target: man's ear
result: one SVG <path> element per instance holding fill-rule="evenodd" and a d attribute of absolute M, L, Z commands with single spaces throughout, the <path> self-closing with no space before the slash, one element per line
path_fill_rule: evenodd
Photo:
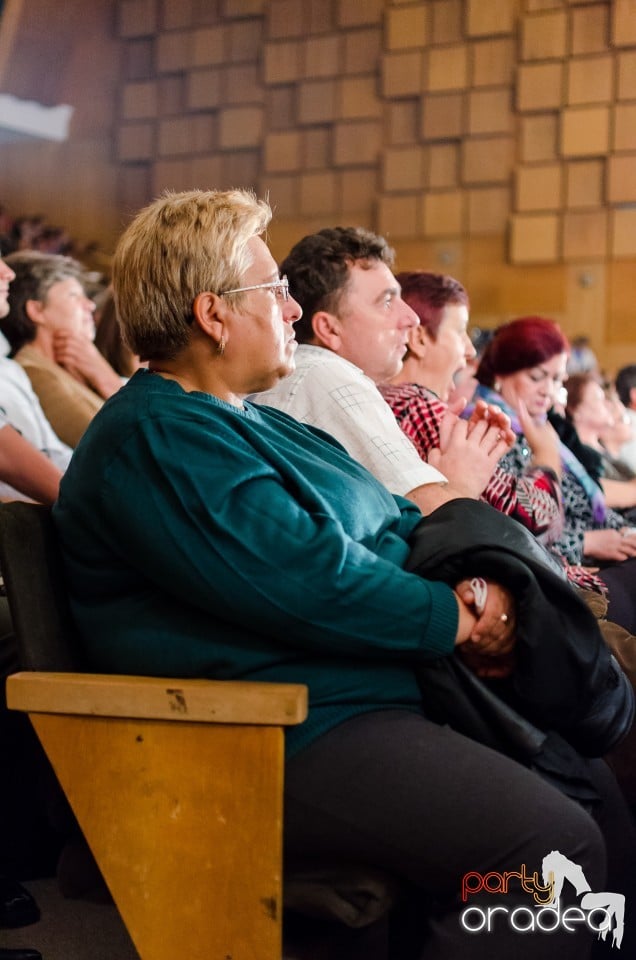
<path fill-rule="evenodd" d="M 629 405 L 630 409 L 636 410 L 636 387 L 631 387 L 629 393 Z"/>
<path fill-rule="evenodd" d="M 340 322 L 336 315 L 325 311 L 318 311 L 313 315 L 311 323 L 316 342 L 320 345 L 335 352 L 337 352 L 341 344 L 340 331 Z"/>

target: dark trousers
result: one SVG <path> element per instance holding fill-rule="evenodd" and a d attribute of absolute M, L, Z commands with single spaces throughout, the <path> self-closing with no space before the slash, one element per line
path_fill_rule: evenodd
<path fill-rule="evenodd" d="M 60 839 L 49 823 L 43 786 L 53 776 L 47 759 L 26 714 L 6 709 L 5 690 L 6 677 L 20 668 L 20 664 L 6 598 L 0 596 L 0 873 L 22 879 L 51 875 L 54 871 L 60 848 Z"/>
<path fill-rule="evenodd" d="M 393 957 L 447 960 L 459 958 L 581 960 L 589 955 L 596 939 L 585 925 L 573 933 L 515 933 L 502 916 L 495 919 L 495 934 L 464 932 L 459 920 L 466 906 L 533 907 L 533 897 L 512 883 L 507 896 L 482 893 L 462 903 L 462 877 L 469 872 L 518 871 L 524 863 L 529 873 L 540 871 L 543 857 L 556 849 L 581 867 L 593 891 L 623 892 L 628 899 L 622 955 L 630 955 L 631 917 L 636 926 L 636 895 L 632 896 L 635 846 L 632 822 L 610 772 L 601 761 L 595 761 L 595 783 L 604 799 L 597 822 L 577 804 L 515 762 L 418 715 L 404 711 L 381 711 L 362 715 L 336 727 L 287 763 L 285 798 L 285 851 L 287 861 L 325 859 L 371 865 L 401 880 L 409 910 L 398 915 L 408 933 L 395 931 L 394 941 L 402 944 Z M 579 904 L 573 886 L 564 884 L 562 903 Z M 602 943 L 602 950 L 611 955 L 609 943 Z"/>
<path fill-rule="evenodd" d="M 629 558 L 618 563 L 606 566 L 599 571 L 599 575 L 606 584 L 609 591 L 609 603 L 607 615 L 608 619 L 621 625 L 632 634 L 636 636 L 636 603 L 634 599 L 636 584 L 636 558 Z"/>

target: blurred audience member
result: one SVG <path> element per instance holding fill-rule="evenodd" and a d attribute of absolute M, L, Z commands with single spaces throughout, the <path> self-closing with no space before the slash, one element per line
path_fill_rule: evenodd
<path fill-rule="evenodd" d="M 632 437 L 621 447 L 618 458 L 636 473 L 636 364 L 631 364 L 619 369 L 615 381 L 616 390 L 620 399 L 624 406 L 630 419 L 632 428 Z"/>
<path fill-rule="evenodd" d="M 130 378 L 141 364 L 137 355 L 133 353 L 124 341 L 118 320 L 112 288 L 108 287 L 98 304 L 95 316 L 96 324 L 95 345 L 118 375 L 124 378 Z"/>
<path fill-rule="evenodd" d="M 573 424 L 582 443 L 586 445 L 598 461 L 598 470 L 607 505 L 621 511 L 629 510 L 636 507 L 636 481 L 623 476 L 619 476 L 601 440 L 603 431 L 614 427 L 614 416 L 604 390 L 593 375 L 586 373 L 572 375 L 567 382 L 567 397 L 566 414 Z"/>
<path fill-rule="evenodd" d="M 62 473 L 67 467 L 72 451 L 58 439 L 44 415 L 27 375 L 16 362 L 0 356 L 0 421 L 3 427 L 4 460 L 6 469 L 4 476 L 0 476 L 0 498 L 13 499 L 24 495 L 38 499 L 49 498 Z M 14 273 L 4 261 L 0 258 L 0 319 L 9 312 L 8 298 L 9 286 L 14 278 Z M 25 489 L 21 480 L 21 457 L 30 457 L 28 470 L 35 470 L 39 462 L 41 476 L 38 480 L 32 476 L 29 489 Z M 32 482 L 41 482 L 42 488 L 34 487 Z M 12 474 L 9 460 L 14 459 Z M 33 456 L 28 452 L 33 448 Z"/>
<path fill-rule="evenodd" d="M 0 478 L 4 484 L 9 484 L 27 498 L 51 504 L 57 499 L 60 479 L 64 473 L 43 454 L 37 450 L 16 431 L 8 422 L 5 416 L 0 413 Z M 5 498 L 1 489 L 0 498 Z"/>
<path fill-rule="evenodd" d="M 621 449 L 634 438 L 635 432 L 630 413 L 620 399 L 614 386 L 610 384 L 605 387 L 606 396 L 612 417 L 612 423 L 601 430 L 600 439 L 608 460 L 609 468 L 607 475 L 615 479 L 633 479 L 636 474 L 621 458 Z"/>
<path fill-rule="evenodd" d="M 0 328 L 10 344 L 12 357 L 26 370 L 46 415 L 58 436 L 71 447 L 76 446 L 90 421 L 105 400 L 120 388 L 121 379 L 91 342 L 94 335 L 93 312 L 96 304 L 85 294 L 83 283 L 83 268 L 76 260 L 59 255 L 48 255 L 33 251 L 21 251 L 10 255 L 6 261 L 15 275 L 9 291 L 9 312 L 0 322 Z"/>
<path fill-rule="evenodd" d="M 45 226 L 41 231 L 35 240 L 33 248 L 44 253 L 67 255 L 72 254 L 73 243 L 67 231 L 60 227 L 54 226 Z"/>
<path fill-rule="evenodd" d="M 27 374 L 15 361 L 2 357 L 0 361 L 0 416 L 32 447 L 50 461 L 57 472 L 64 473 L 72 454 L 72 449 L 58 438 L 47 419 L 34 392 Z M 16 485 L 10 486 L 6 481 L 0 481 L 0 499 L 14 499 L 21 495 Z"/>
<path fill-rule="evenodd" d="M 569 355 L 567 361 L 567 371 L 569 375 L 580 373 L 592 373 L 598 376 L 599 370 L 598 360 L 591 346 L 589 337 L 582 335 L 578 335 L 572 341 Z"/>
<path fill-rule="evenodd" d="M 33 249 L 41 232 L 44 227 L 44 217 L 41 215 L 32 215 L 30 216 L 20 216 L 14 219 L 11 240 L 11 247 L 12 251 Z"/>

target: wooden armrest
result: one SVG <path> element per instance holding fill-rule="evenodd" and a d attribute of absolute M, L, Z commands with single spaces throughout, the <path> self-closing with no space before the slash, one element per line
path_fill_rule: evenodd
<path fill-rule="evenodd" d="M 302 722 L 307 716 L 307 689 L 304 685 L 279 683 L 136 677 L 118 675 L 33 672 L 12 674 L 7 678 L 6 695 L 8 708 L 34 713 L 70 714 L 199 722 L 264 725 L 294 725 Z"/>

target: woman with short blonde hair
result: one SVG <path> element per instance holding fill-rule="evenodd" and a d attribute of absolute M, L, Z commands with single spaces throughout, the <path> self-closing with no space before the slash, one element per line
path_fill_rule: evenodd
<path fill-rule="evenodd" d="M 448 656 L 466 643 L 489 659 L 511 652 L 516 606 L 511 592 L 490 579 L 471 585 L 472 570 L 452 586 L 407 572 L 411 535 L 422 519 L 417 506 L 391 493 L 327 434 L 246 398 L 273 385 L 294 370 L 294 325 L 302 312 L 262 237 L 270 209 L 246 191 L 168 193 L 145 209 L 126 231 L 116 252 L 113 282 L 122 325 L 130 347 L 149 361 L 99 412 L 74 455 L 54 511 L 65 563 L 71 603 L 88 662 L 99 671 L 307 683 L 310 703 L 307 721 L 286 732 L 285 861 L 365 864 L 394 877 L 419 905 L 415 922 L 402 925 L 403 957 L 508 960 L 584 958 L 593 944 L 588 930 L 533 939 L 504 929 L 496 938 L 479 938 L 461 928 L 458 915 L 462 875 L 470 869 L 510 870 L 558 848 L 578 863 L 595 889 L 605 889 L 605 844 L 591 816 L 526 767 L 431 721 L 426 714 L 426 688 L 420 689 L 417 669 L 426 659 Z M 595 662 L 608 666 L 593 630 L 580 641 L 594 646 Z M 628 824 L 621 836 L 621 849 L 631 850 Z M 507 900 L 512 906 L 528 896 L 516 889 Z M 616 809 L 616 787 L 601 790 Z M 611 823 L 624 824 L 620 811 L 611 813 Z"/>

